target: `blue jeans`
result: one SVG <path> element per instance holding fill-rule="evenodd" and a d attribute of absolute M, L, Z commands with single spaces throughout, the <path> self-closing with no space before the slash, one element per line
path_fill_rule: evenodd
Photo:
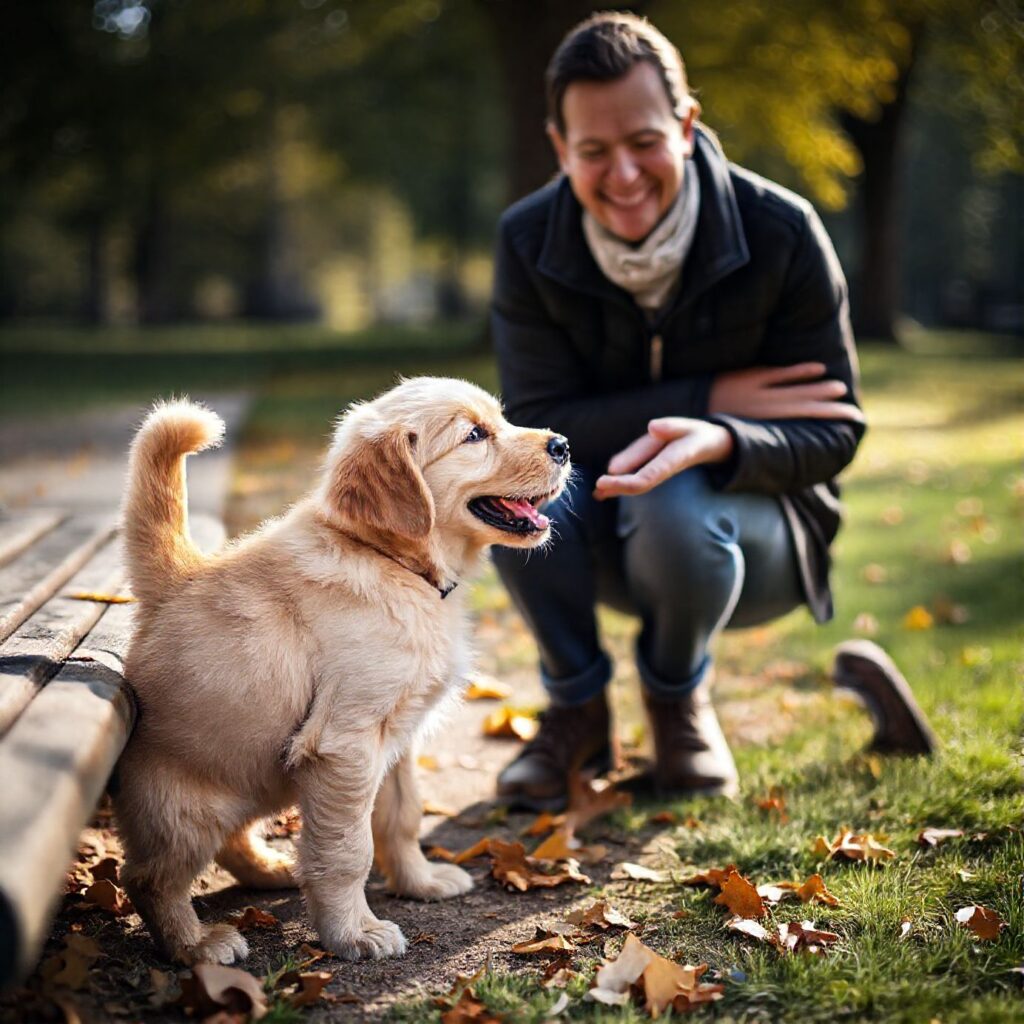
<path fill-rule="evenodd" d="M 499 574 L 539 644 L 542 681 L 553 703 L 577 705 L 597 695 L 610 681 L 613 666 L 600 644 L 595 610 L 597 601 L 639 616 L 642 622 L 636 653 L 641 681 L 654 698 L 680 697 L 703 681 L 711 663 L 709 645 L 723 628 L 754 625 L 775 619 L 804 602 L 796 558 L 781 505 L 772 495 L 723 493 L 712 487 L 704 470 L 698 467 L 676 475 L 647 494 L 597 502 L 592 497 L 593 481 L 577 469 L 570 487 L 544 511 L 553 519 L 554 541 L 543 550 L 532 552 L 496 547 L 492 552 Z"/>

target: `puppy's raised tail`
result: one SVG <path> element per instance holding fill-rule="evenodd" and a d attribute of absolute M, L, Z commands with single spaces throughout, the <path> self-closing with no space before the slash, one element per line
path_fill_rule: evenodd
<path fill-rule="evenodd" d="M 187 455 L 219 444 L 223 437 L 224 423 L 214 412 L 187 400 L 177 400 L 156 405 L 146 418 L 135 437 L 130 450 L 128 483 L 122 508 L 122 520 L 126 563 L 132 591 L 142 602 L 157 601 L 171 587 L 188 577 L 205 559 L 192 541 L 188 530 L 185 462 Z"/>

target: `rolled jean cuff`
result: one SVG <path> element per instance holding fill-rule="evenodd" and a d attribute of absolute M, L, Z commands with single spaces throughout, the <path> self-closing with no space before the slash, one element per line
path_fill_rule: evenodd
<path fill-rule="evenodd" d="M 697 671 L 689 679 L 677 680 L 668 680 L 654 672 L 645 660 L 639 647 L 636 652 L 636 658 L 639 676 L 646 691 L 657 700 L 670 700 L 677 699 L 689 693 L 702 683 L 711 668 L 712 662 L 710 655 L 706 655 Z"/>
<path fill-rule="evenodd" d="M 597 659 L 584 671 L 573 676 L 555 679 L 541 668 L 541 676 L 544 687 L 552 701 L 560 705 L 580 705 L 601 693 L 611 679 L 613 672 L 612 665 L 607 655 L 601 653 Z"/>

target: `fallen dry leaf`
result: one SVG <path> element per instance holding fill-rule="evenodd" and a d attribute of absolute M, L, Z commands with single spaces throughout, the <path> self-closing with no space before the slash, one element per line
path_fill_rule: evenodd
<path fill-rule="evenodd" d="M 426 856 L 432 858 L 442 860 L 449 862 L 454 862 L 457 855 L 452 851 L 444 847 L 438 846 L 432 846 L 426 852 Z"/>
<path fill-rule="evenodd" d="M 520 834 L 524 836 L 541 836 L 565 824 L 565 814 L 560 814 L 554 815 L 548 812 L 541 812 Z"/>
<path fill-rule="evenodd" d="M 720 894 L 713 900 L 717 904 L 726 906 L 734 915 L 749 919 L 758 919 L 767 915 L 767 909 L 757 890 L 749 880 L 737 872 L 732 870 L 722 882 Z"/>
<path fill-rule="evenodd" d="M 326 951 L 313 946 L 304 942 L 299 947 L 299 952 L 305 958 L 301 966 L 305 967 L 312 963 L 325 958 L 331 955 Z"/>
<path fill-rule="evenodd" d="M 903 618 L 902 623 L 904 629 L 912 631 L 922 631 L 930 629 L 934 626 L 935 622 L 934 618 L 926 607 L 918 605 L 910 609 Z"/>
<path fill-rule="evenodd" d="M 289 1005 L 293 1008 L 299 1008 L 312 1005 L 322 999 L 327 999 L 328 994 L 323 991 L 333 978 L 333 973 L 326 971 L 315 972 L 290 972 L 282 978 L 282 982 L 287 978 L 287 984 L 297 983 L 300 990 L 288 998 Z"/>
<path fill-rule="evenodd" d="M 66 594 L 65 596 L 71 599 L 76 600 L 107 604 L 120 604 L 135 603 L 137 599 L 133 596 L 129 595 L 84 591 L 75 591 Z"/>
<path fill-rule="evenodd" d="M 990 941 L 997 939 L 1000 932 L 1007 925 L 996 912 L 979 905 L 971 905 L 959 909 L 956 913 L 956 919 L 960 924 L 969 929 L 981 940 Z"/>
<path fill-rule="evenodd" d="M 628 929 L 635 928 L 636 924 L 605 901 L 599 901 L 584 909 L 579 909 L 566 915 L 566 922 L 582 927 L 595 927 L 605 931 L 610 927 L 622 927 Z"/>
<path fill-rule="evenodd" d="M 441 1015 L 442 1024 L 502 1024 L 502 1018 L 492 1014 L 482 1002 L 477 998 L 472 987 L 467 986 L 461 993 L 457 1002 Z"/>
<path fill-rule="evenodd" d="M 515 738 L 525 741 L 533 739 L 539 728 L 539 723 L 531 713 L 522 709 L 516 709 L 506 705 L 497 709 L 485 718 L 482 728 L 485 736 L 493 738 Z"/>
<path fill-rule="evenodd" d="M 707 966 L 679 965 L 655 952 L 630 933 L 619 956 L 598 969 L 594 985 L 586 994 L 586 998 L 609 1005 L 625 1006 L 634 994 L 644 1000 L 645 1010 L 655 1020 L 670 1006 L 675 1010 L 682 1011 L 696 1004 L 721 998 L 725 986 L 700 983 L 699 979 Z"/>
<path fill-rule="evenodd" d="M 432 772 L 438 771 L 440 766 L 435 756 L 427 754 L 421 754 L 417 756 L 416 762 L 419 767 Z"/>
<path fill-rule="evenodd" d="M 918 834 L 917 839 L 918 843 L 924 846 L 935 847 L 947 839 L 960 837 L 964 835 L 963 830 L 957 829 L 953 829 L 933 828 L 929 827 L 924 829 Z"/>
<path fill-rule="evenodd" d="M 492 876 L 510 888 L 519 891 L 526 891 L 533 888 L 551 888 L 571 881 L 590 885 L 590 878 L 579 872 L 578 863 L 574 858 L 563 861 L 559 870 L 548 872 L 536 870 L 546 863 L 527 856 L 521 843 L 490 839 L 488 851 L 492 858 Z"/>
<path fill-rule="evenodd" d="M 789 817 L 785 809 L 786 805 L 784 793 L 780 787 L 773 786 L 769 791 L 768 795 L 762 798 L 756 800 L 756 804 L 760 810 L 776 813 L 781 824 L 789 821 Z"/>
<path fill-rule="evenodd" d="M 134 909 L 124 890 L 108 879 L 105 878 L 95 882 L 86 889 L 83 894 L 86 901 L 117 916 L 123 916 L 134 913 Z"/>
<path fill-rule="evenodd" d="M 727 921 L 724 925 L 728 930 L 743 934 L 769 944 L 778 945 L 778 939 L 756 920 L 741 917 L 737 915 Z"/>
<path fill-rule="evenodd" d="M 94 961 L 103 954 L 96 941 L 79 933 L 71 932 L 64 937 L 64 948 L 56 955 L 48 959 L 41 967 L 40 972 L 47 986 L 53 985 L 74 990 L 81 990 L 87 984 L 90 968 Z"/>
<path fill-rule="evenodd" d="M 573 773 L 570 777 L 570 792 L 568 808 L 565 814 L 565 827 L 571 834 L 575 834 L 585 828 L 591 821 L 631 804 L 632 795 L 618 790 L 607 780 L 592 780 L 584 778 L 578 773 Z"/>
<path fill-rule="evenodd" d="M 106 857 L 88 868 L 94 881 L 107 880 L 117 883 L 119 875 L 119 863 L 117 859 L 113 857 Z"/>
<path fill-rule="evenodd" d="M 669 877 L 667 872 L 653 869 L 631 862 L 619 862 L 612 871 L 611 878 L 617 880 L 627 879 L 660 883 L 668 881 Z"/>
<path fill-rule="evenodd" d="M 202 1019 L 222 1010 L 235 1014 L 249 1014 L 253 1020 L 260 1020 L 267 1012 L 267 998 L 260 980 L 240 969 L 216 964 L 203 963 L 193 966 L 192 975 L 181 980 L 181 1005 Z"/>
<path fill-rule="evenodd" d="M 812 853 L 820 858 L 828 860 L 846 859 L 851 861 L 878 862 L 895 858 L 895 852 L 884 846 L 880 840 L 871 834 L 855 834 L 843 829 L 837 837 L 830 842 L 822 836 L 818 836 L 812 847 Z"/>
<path fill-rule="evenodd" d="M 488 854 L 490 850 L 491 839 L 485 837 L 470 847 L 454 855 L 454 863 L 461 864 L 469 860 Z"/>
<path fill-rule="evenodd" d="M 555 954 L 571 953 L 576 949 L 575 945 L 563 935 L 555 932 L 538 928 L 534 939 L 514 944 L 511 948 L 511 952 L 522 955 Z"/>
<path fill-rule="evenodd" d="M 273 915 L 254 906 L 246 906 L 240 915 L 233 916 L 228 920 L 240 931 L 247 931 L 259 929 L 264 930 L 271 930 L 281 927 L 281 922 Z"/>
<path fill-rule="evenodd" d="M 607 855 L 607 847 L 599 844 L 588 846 L 579 843 L 564 827 L 554 832 L 533 851 L 532 857 L 537 860 L 550 860 L 557 861 L 575 858 L 585 863 L 597 863 Z"/>
<path fill-rule="evenodd" d="M 568 983 L 577 977 L 579 973 L 569 968 L 567 960 L 557 956 L 548 963 L 541 975 L 541 985 L 545 988 L 565 988 Z"/>
<path fill-rule="evenodd" d="M 781 882 L 774 886 L 758 887 L 758 891 L 763 897 L 765 893 L 761 890 L 769 888 L 793 892 L 804 903 L 813 901 L 830 906 L 839 906 L 841 901 L 828 890 L 820 874 L 812 874 L 804 883 L 786 882 Z"/>
<path fill-rule="evenodd" d="M 423 801 L 423 815 L 436 815 L 446 817 L 455 817 L 457 813 L 454 809 L 437 803 L 431 800 L 427 799 Z"/>
<path fill-rule="evenodd" d="M 563 992 L 547 1011 L 548 1017 L 560 1015 L 569 1005 L 570 1001 L 568 993 Z"/>
<path fill-rule="evenodd" d="M 706 885 L 710 887 L 720 889 L 726 878 L 732 873 L 738 873 L 737 865 L 730 864 L 721 869 L 713 868 L 697 872 L 693 875 L 681 881 L 684 885 Z"/>
<path fill-rule="evenodd" d="M 584 997 L 609 1005 L 625 1005 L 629 1000 L 631 987 L 637 980 L 645 968 L 657 954 L 641 942 L 634 935 L 629 934 L 618 957 L 599 968 L 596 974 L 594 984 Z"/>
<path fill-rule="evenodd" d="M 481 675 L 470 679 L 464 695 L 466 700 L 479 700 L 488 699 L 503 700 L 512 695 L 512 687 L 488 676 Z"/>
<path fill-rule="evenodd" d="M 778 925 L 779 941 L 780 948 L 787 952 L 804 951 L 813 954 L 819 954 L 825 952 L 828 947 L 836 943 L 839 938 L 838 934 L 815 929 L 813 922 L 809 921 L 782 923 Z"/>

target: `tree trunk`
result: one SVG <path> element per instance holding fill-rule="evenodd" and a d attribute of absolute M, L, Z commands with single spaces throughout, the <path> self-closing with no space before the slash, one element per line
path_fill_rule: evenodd
<path fill-rule="evenodd" d="M 510 127 L 508 164 L 509 170 L 508 190 L 509 201 L 514 201 L 544 184 L 557 169 L 555 157 L 545 133 L 546 103 L 544 75 L 548 64 L 559 43 L 569 29 L 596 9 L 607 6 L 590 0 L 479 0 L 493 30 L 500 72 L 506 96 Z"/>
<path fill-rule="evenodd" d="M 106 326 L 110 321 L 108 296 L 109 280 L 105 224 L 100 216 L 94 216 L 88 221 L 86 239 L 86 263 L 81 315 L 85 323 L 91 326 Z"/>
<path fill-rule="evenodd" d="M 154 325 L 168 323 L 173 319 L 174 313 L 170 273 L 169 226 L 163 190 L 157 181 L 151 184 L 143 220 L 136 234 L 134 269 L 135 273 L 137 314 L 139 322 L 146 325 Z"/>
<path fill-rule="evenodd" d="M 911 27 L 911 42 L 907 60 L 896 83 L 893 100 L 882 106 L 878 117 L 868 121 L 844 112 L 841 124 L 861 156 L 863 168 L 857 200 L 860 231 L 859 265 L 853 282 L 852 313 L 854 328 L 859 336 L 896 344 L 895 324 L 900 304 L 900 282 L 902 270 L 902 226 L 903 216 L 900 174 L 903 164 L 907 101 L 910 81 L 919 56 L 923 26 Z"/>

